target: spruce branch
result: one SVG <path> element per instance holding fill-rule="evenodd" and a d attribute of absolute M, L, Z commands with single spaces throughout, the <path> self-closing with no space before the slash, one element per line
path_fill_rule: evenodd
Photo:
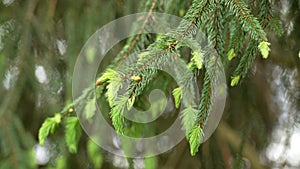
<path fill-rule="evenodd" d="M 205 24 L 203 24 L 205 32 L 206 32 L 209 42 L 215 49 L 222 58 L 224 54 L 225 45 L 224 38 L 224 25 L 228 17 L 227 14 L 224 13 L 223 5 L 218 1 L 210 1 L 210 3 L 208 7 L 208 15 L 205 19 L 205 15 L 203 18 L 205 22 Z"/>
<path fill-rule="evenodd" d="M 249 8 L 247 6 L 243 1 L 239 0 L 222 0 L 222 1 L 226 6 L 226 7 L 230 9 L 229 11 L 233 13 L 240 21 L 243 29 L 245 32 L 249 33 L 250 36 L 257 41 L 261 42 L 262 41 L 267 41 L 266 33 L 264 31 L 262 27 L 258 21 L 257 18 L 250 14 Z"/>
<path fill-rule="evenodd" d="M 194 0 L 190 8 L 184 17 L 184 22 L 181 23 L 176 31 L 177 33 L 173 34 L 176 35 L 179 33 L 180 36 L 178 37 L 177 42 L 180 41 L 186 37 L 190 34 L 194 34 L 192 32 L 200 26 L 199 23 L 200 20 L 202 16 L 206 11 L 207 13 L 206 9 L 208 6 L 210 1 L 209 0 L 203 1 Z M 190 22 L 190 23 L 187 28 L 186 26 L 186 22 Z"/>
<path fill-rule="evenodd" d="M 281 36 L 283 34 L 283 30 L 282 26 L 279 22 L 279 20 L 274 17 L 274 11 L 272 8 L 271 2 L 268 0 L 261 0 L 258 4 L 258 9 L 260 9 L 258 15 L 259 19 L 260 18 L 262 26 L 264 29 L 267 28 L 272 30 L 279 36 Z"/>
<path fill-rule="evenodd" d="M 195 126 L 198 125 L 202 128 L 205 123 L 206 122 L 209 115 L 209 112 L 211 108 L 212 90 L 211 82 L 211 78 L 207 70 L 205 73 L 205 74 L 203 87 L 201 93 L 200 103 L 199 106 L 199 110 L 197 113 L 197 117 L 195 121 Z"/>
<path fill-rule="evenodd" d="M 250 41 L 246 50 L 245 53 L 241 59 L 239 64 L 234 73 L 232 77 L 231 86 L 234 86 L 238 84 L 239 80 L 244 79 L 248 71 L 251 67 L 257 54 L 258 54 L 258 48 L 257 50 L 258 43 L 254 40 L 250 40 Z"/>
<path fill-rule="evenodd" d="M 219 9 L 219 5 L 216 1 L 216 4 L 214 16 L 213 22 L 214 28 L 214 37 L 215 39 L 214 44 L 215 42 L 214 47 L 216 49 L 218 49 L 218 24 L 217 22 Z"/>
<path fill-rule="evenodd" d="M 129 78 L 134 75 L 139 74 L 144 74 L 151 75 L 146 78 L 142 79 L 141 83 L 132 85 L 133 89 L 138 90 L 135 94 L 139 94 L 143 89 L 150 81 L 156 74 L 156 70 L 151 68 L 147 68 L 153 66 L 153 64 L 158 64 L 166 62 L 168 58 L 164 57 L 169 55 L 166 53 L 172 53 L 181 40 L 183 40 L 190 32 L 196 28 L 199 20 L 204 9 L 209 3 L 208 0 L 204 2 L 193 1 L 191 8 L 188 11 L 184 18 L 185 20 L 179 24 L 178 28 L 174 31 L 164 35 L 148 47 L 149 50 L 159 50 L 159 52 L 145 56 L 143 60 L 139 60 L 139 62 L 131 72 L 127 73 L 123 78 Z M 191 24 L 187 25 L 187 20 Z M 176 39 L 169 38 L 171 37 L 176 37 Z M 135 85 L 139 87 L 133 87 Z"/>
<path fill-rule="evenodd" d="M 243 45 L 245 41 L 246 36 L 244 31 L 241 28 L 241 26 L 238 21 L 233 21 L 232 25 L 233 24 L 237 24 L 237 26 L 233 27 L 231 36 L 230 37 L 229 49 L 230 49 L 227 55 L 228 56 L 228 60 L 232 60 L 232 58 L 236 56 L 238 52 L 239 53 L 243 48 Z"/>
<path fill-rule="evenodd" d="M 157 0 L 153 0 L 150 8 L 146 17 L 144 19 L 143 17 L 143 22 L 139 28 L 138 27 L 138 32 L 134 37 L 134 38 L 129 40 L 129 41 L 120 53 L 116 58 L 117 63 L 118 62 L 117 66 L 119 66 L 123 63 L 133 50 L 137 44 L 140 39 L 141 36 L 146 26 L 150 21 L 152 18 L 152 14 L 156 4 L 157 4 Z"/>

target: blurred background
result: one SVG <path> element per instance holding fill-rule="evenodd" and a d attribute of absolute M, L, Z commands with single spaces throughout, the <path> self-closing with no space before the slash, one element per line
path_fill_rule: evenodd
<path fill-rule="evenodd" d="M 60 129 L 48 139 L 45 146 L 41 147 L 38 143 L 38 130 L 45 119 L 60 111 L 64 106 L 71 102 L 71 88 L 73 68 L 78 55 L 85 42 L 95 31 L 105 24 L 115 19 L 132 13 L 141 12 L 138 5 L 139 0 L 79 0 L 75 1 L 67 0 L 49 0 L 45 1 L 33 0 L 0 0 L 0 129 L 0 169 L 71 168 L 97 168 L 110 169 L 127 168 L 128 164 L 125 158 L 119 157 L 100 149 L 91 157 L 87 152 L 87 145 L 88 137 L 84 134 L 80 141 L 78 153 L 74 154 L 69 153 L 64 140 L 64 131 Z M 189 146 L 185 140 L 168 152 L 152 159 L 153 168 L 174 169 L 198 169 L 220 169 L 224 168 L 269 169 L 300 169 L 300 41 L 300 1 L 292 0 L 276 0 L 279 16 L 284 29 L 283 37 L 276 37 L 273 33 L 268 34 L 272 49 L 270 58 L 264 61 L 258 56 L 251 71 L 241 85 L 234 87 L 229 87 L 226 106 L 221 123 L 210 139 L 201 145 L 199 152 L 195 157 L 190 157 Z M 146 168 L 143 159 L 133 159 L 134 168 Z M 161 0 L 157 11 L 164 11 L 165 0 Z M 182 6 L 188 7 L 192 0 L 186 0 Z M 171 13 L 179 16 L 181 13 Z"/>

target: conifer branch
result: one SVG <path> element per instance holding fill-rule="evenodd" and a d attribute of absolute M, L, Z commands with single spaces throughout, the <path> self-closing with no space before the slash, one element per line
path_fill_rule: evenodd
<path fill-rule="evenodd" d="M 201 98 L 199 108 L 199 112 L 197 113 L 197 117 L 195 123 L 195 125 L 200 125 L 201 129 L 202 128 L 206 121 L 208 117 L 210 109 L 211 109 L 211 98 L 212 94 L 211 81 L 208 71 L 205 72 L 204 82 L 201 94 Z"/>
<path fill-rule="evenodd" d="M 262 41 L 267 41 L 267 38 L 265 33 L 263 30 L 263 29 L 255 17 L 252 16 L 248 10 L 246 4 L 239 0 L 223 0 L 224 4 L 230 9 L 232 9 L 229 11 L 236 15 L 236 17 L 240 18 L 241 24 L 244 31 L 249 33 L 251 37 L 261 42 Z"/>
<path fill-rule="evenodd" d="M 188 28 L 184 31 L 179 39 L 180 40 L 182 40 L 191 30 L 194 26 L 197 26 L 197 24 L 202 14 L 205 10 L 205 9 L 208 5 L 209 4 L 209 0 L 206 0 L 204 4 L 200 3 L 196 0 L 194 2 L 193 0 L 192 6 L 185 16 L 184 19 L 188 21 L 190 21 L 190 16 L 194 16 L 193 17 L 192 21 Z M 197 14 L 192 14 L 196 11 L 199 11 L 197 12 L 195 13 Z"/>
<path fill-rule="evenodd" d="M 228 48 L 233 49 L 241 49 L 242 47 L 243 41 L 244 43 L 243 39 L 245 39 L 244 32 L 241 28 L 240 30 L 240 27 L 238 27 L 234 29 L 233 34 L 231 40 L 231 42 L 229 46 L 231 46 Z"/>
<path fill-rule="evenodd" d="M 250 40 L 250 41 L 246 50 L 245 53 L 241 59 L 239 64 L 234 73 L 233 78 L 232 76 L 231 86 L 233 86 L 237 85 L 240 79 L 244 79 L 248 71 L 251 67 L 253 63 L 258 51 L 257 47 L 258 43 L 254 40 Z"/>
<path fill-rule="evenodd" d="M 134 39 L 129 45 L 128 50 L 127 48 L 125 52 L 122 56 L 121 59 L 118 64 L 118 66 L 120 66 L 130 54 L 136 45 L 139 40 L 140 40 L 140 36 L 141 36 L 143 31 L 145 28 L 145 27 L 151 18 L 153 11 L 157 2 L 157 0 L 153 0 L 152 4 L 149 10 L 147 15 L 139 29 L 137 34 L 135 35 Z"/>
<path fill-rule="evenodd" d="M 272 1 L 266 0 L 191 0 L 184 3 L 189 3 L 187 13 L 184 8 L 186 4 L 182 5 L 180 0 L 170 0 L 166 3 L 158 0 L 140 0 L 140 9 L 149 13 L 138 19 L 131 30 L 137 34 L 129 37 L 121 51 L 96 82 L 96 93 L 94 84 L 86 88 L 80 96 L 70 104 L 64 107 L 62 111 L 47 119 L 41 129 L 39 135 L 40 143 L 44 144 L 48 135 L 54 132 L 64 119 L 67 123 L 67 129 L 70 134 L 66 138 L 70 150 L 76 153 L 78 143 L 81 133 L 78 117 L 67 117 L 75 111 L 73 107 L 78 107 L 83 110 L 85 120 L 91 120 L 95 113 L 98 96 L 98 91 L 106 91 L 100 94 L 106 97 L 110 108 L 109 116 L 117 133 L 133 136 L 143 137 L 145 126 L 129 120 L 123 116 L 126 106 L 128 110 L 135 106 L 144 108 L 139 97 L 145 89 L 152 88 L 147 85 L 158 78 L 167 77 L 163 84 L 164 89 L 173 85 L 172 79 L 164 75 L 156 76 L 163 67 L 169 64 L 176 66 L 171 67 L 178 83 L 178 88 L 174 89 L 172 93 L 174 97 L 176 110 L 182 105 L 186 106 L 181 115 L 183 127 L 186 131 L 186 136 L 190 144 L 192 156 L 196 154 L 203 137 L 203 129 L 208 119 L 214 99 L 214 87 L 217 82 L 219 66 L 228 64 L 217 62 L 221 57 L 212 57 L 203 69 L 203 62 L 208 61 L 206 56 L 213 56 L 215 50 L 207 49 L 206 45 L 204 50 L 199 48 L 199 43 L 194 41 L 193 37 L 203 28 L 204 32 L 210 43 L 220 56 L 229 48 L 228 57 L 232 59 L 237 53 L 243 53 L 233 74 L 231 85 L 235 85 L 245 78 L 259 52 L 262 54 L 263 58 L 267 58 L 270 50 L 270 44 L 267 40 L 265 29 L 271 29 L 278 34 L 282 34 L 282 29 L 272 10 Z M 164 8 L 164 12 L 180 14 L 184 19 L 176 29 L 164 35 L 158 35 L 154 41 L 154 36 L 147 34 L 143 34 L 156 20 L 154 12 Z M 193 90 L 199 72 L 204 73 L 203 86 L 200 94 L 200 103 L 197 103 L 198 90 Z M 130 57 L 132 53 L 138 53 L 138 49 L 148 49 L 148 51 L 137 55 L 138 58 Z M 125 82 L 129 82 L 129 86 L 124 94 L 119 92 Z M 127 144 L 123 144 L 122 148 L 126 155 Z M 77 133 L 72 133 L 74 126 L 79 129 Z M 155 133 L 155 129 L 146 127 Z M 224 43 L 224 37 L 229 38 Z M 206 44 L 206 39 L 200 42 Z M 189 65 L 185 66 L 187 61 Z"/>
<path fill-rule="evenodd" d="M 222 5 L 223 6 L 220 2 L 216 1 L 214 1 L 214 2 L 209 8 L 212 10 L 210 11 L 213 19 L 207 19 L 208 21 L 206 25 L 206 31 L 208 35 L 210 42 L 215 49 L 222 58 L 224 54 L 224 52 L 225 44 L 223 36 L 224 36 L 224 23 L 226 18 L 227 18 L 226 14 L 224 14 Z"/>
<path fill-rule="evenodd" d="M 130 87 L 131 92 L 134 92 L 136 96 L 137 95 L 142 91 L 144 87 L 148 84 L 155 75 L 156 71 L 151 68 L 151 64 L 153 66 L 154 62 L 156 64 L 164 63 L 157 60 L 164 58 L 165 60 L 164 56 L 168 56 L 167 53 L 173 51 L 179 43 L 179 41 L 186 37 L 192 29 L 192 28 L 197 27 L 197 24 L 202 12 L 204 8 L 208 5 L 209 1 L 207 0 L 204 4 L 197 1 L 194 1 L 193 5 L 192 6 L 189 10 L 186 15 L 187 20 L 191 22 L 187 28 L 186 27 L 186 21 L 183 23 L 181 23 L 177 30 L 175 32 L 171 32 L 172 36 L 171 37 L 178 37 L 178 34 L 180 34 L 178 39 L 172 40 L 174 41 L 168 44 L 170 38 L 169 39 L 170 34 L 165 35 L 160 39 L 155 42 L 148 47 L 151 51 L 151 49 L 161 50 L 159 52 L 154 54 L 150 54 L 144 57 L 142 61 L 138 62 L 137 67 L 136 65 L 134 69 L 129 68 L 130 72 L 124 73 L 124 76 L 121 77 L 122 80 L 130 78 L 132 76 L 140 74 L 147 74 L 147 78 L 142 78 L 141 82 L 132 84 Z M 165 45 L 163 49 L 155 48 L 158 47 L 164 43 L 169 45 Z M 191 14 L 196 14 L 196 16 L 191 17 Z M 130 96 L 133 96 L 133 93 L 131 93 Z"/>
<path fill-rule="evenodd" d="M 218 12 L 219 8 L 218 7 L 219 5 L 217 1 L 216 4 L 214 16 L 213 26 L 214 24 L 213 28 L 214 26 L 215 40 L 214 48 L 217 49 L 218 49 L 218 38 L 217 40 L 218 36 L 217 38 L 218 34 L 218 30 L 217 26 L 218 28 L 217 21 Z"/>
<path fill-rule="evenodd" d="M 145 69 L 150 65 L 155 62 L 160 58 L 164 56 L 168 52 L 172 52 L 173 49 L 178 45 L 179 41 L 186 37 L 189 32 L 196 26 L 201 15 L 204 10 L 205 7 L 209 4 L 209 0 L 208 0 L 203 4 L 199 3 L 198 1 L 194 1 L 193 4 L 193 5 L 186 15 L 185 18 L 187 21 L 191 21 L 190 25 L 185 29 L 184 30 L 176 40 L 173 41 L 175 42 L 170 43 L 164 48 L 161 51 L 161 52 L 153 56 L 152 57 L 151 59 L 146 61 L 145 63 L 133 70 L 129 73 L 122 77 L 124 78 L 128 78 L 137 73 Z M 168 35 L 164 35 L 164 37 L 157 41 L 149 47 L 150 49 L 162 43 L 167 43 L 167 39 L 169 39 Z M 181 23 L 178 29 L 178 30 L 175 31 L 176 33 L 181 32 L 180 30 L 183 25 L 186 25 L 186 21 L 182 23 Z M 197 12 L 193 18 L 192 20 L 190 16 L 195 10 L 197 10 Z M 152 55 L 148 55 L 149 58 Z M 174 35 L 172 36 L 176 36 L 174 32 Z"/>
<path fill-rule="evenodd" d="M 186 130 L 187 136 L 187 138 L 190 144 L 190 151 L 192 156 L 194 156 L 198 150 L 204 135 L 203 131 L 203 127 L 205 124 L 208 118 L 211 107 L 212 92 L 210 76 L 208 71 L 205 71 L 204 83 L 201 94 L 201 98 L 199 108 L 196 112 L 194 123 L 195 124 L 191 124 L 187 123 L 187 120 L 191 118 L 193 115 L 193 111 L 194 111 L 191 107 L 185 110 L 184 113 L 183 123 Z"/>
<path fill-rule="evenodd" d="M 266 38 L 265 33 L 262 33 L 261 29 L 260 28 L 257 23 L 256 24 L 254 19 L 251 19 L 251 18 L 250 14 L 247 14 L 245 9 L 243 9 L 243 8 L 239 2 L 238 0 L 234 0 L 234 1 L 239 9 L 243 16 L 248 22 L 251 26 L 256 32 L 259 37 L 260 37 L 262 41 L 267 41 Z"/>
<path fill-rule="evenodd" d="M 273 10 L 271 6 L 271 2 L 268 0 L 261 0 L 259 4 L 258 2 L 259 11 L 258 16 L 261 20 L 262 27 L 263 29 L 267 28 L 272 30 L 279 36 L 281 36 L 283 33 L 283 29 L 279 22 L 275 17 L 274 19 L 274 14 Z"/>

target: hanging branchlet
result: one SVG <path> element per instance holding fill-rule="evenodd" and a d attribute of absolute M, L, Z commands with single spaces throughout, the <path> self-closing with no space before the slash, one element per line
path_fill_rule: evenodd
<path fill-rule="evenodd" d="M 238 84 L 241 79 L 244 79 L 248 71 L 251 67 L 257 54 L 258 50 L 256 46 L 258 46 L 256 41 L 255 40 L 251 40 L 249 43 L 249 45 L 246 50 L 245 53 L 241 59 L 239 64 L 234 73 L 231 79 L 231 86 L 234 86 Z M 264 50 L 269 50 L 265 48 L 264 48 Z"/>
<path fill-rule="evenodd" d="M 114 60 L 114 63 L 117 64 L 117 67 L 121 65 L 129 56 L 132 53 L 137 49 L 142 49 L 146 47 L 144 45 L 149 43 L 149 39 L 148 39 L 147 35 L 143 34 L 144 31 L 148 23 L 149 24 L 153 18 L 151 17 L 154 10 L 157 6 L 157 1 L 159 0 L 148 0 L 143 11 L 148 11 L 148 13 L 146 17 L 141 19 L 142 20 L 137 21 L 135 26 L 133 30 L 135 31 L 133 32 L 137 32 L 135 36 L 130 37 L 126 43 L 125 47 L 122 50 Z"/>
<path fill-rule="evenodd" d="M 209 1 L 201 2 L 197 1 L 193 1 L 193 3 L 191 7 L 188 11 L 184 18 L 186 20 L 181 23 L 176 31 L 168 33 L 165 35 L 163 35 L 159 38 L 152 44 L 147 48 L 152 51 L 157 51 L 146 56 L 141 59 L 135 67 L 137 67 L 132 71 L 135 73 L 139 72 L 141 74 L 145 74 L 147 78 L 144 79 L 142 83 L 137 86 L 131 86 L 129 90 L 133 90 L 135 96 L 139 95 L 144 88 L 151 80 L 156 75 L 159 64 L 167 63 L 169 58 L 170 60 L 169 54 L 170 50 L 177 48 L 179 41 L 186 37 L 190 34 L 193 29 L 197 28 L 196 26 L 198 22 L 203 10 L 207 5 Z M 169 38 L 171 37 L 176 37 L 179 39 Z M 187 26 L 187 20 L 189 24 Z"/>
<path fill-rule="evenodd" d="M 189 142 L 190 146 L 190 152 L 192 156 L 195 156 L 199 149 L 200 145 L 201 142 L 204 136 L 204 134 L 201 126 L 199 125 L 197 125 L 193 127 L 190 131 L 187 138 Z"/>
<path fill-rule="evenodd" d="M 202 26 L 204 31 L 207 33 L 207 37 L 211 46 L 213 46 L 220 56 L 223 57 L 224 55 L 224 50 L 225 46 L 223 34 L 224 30 L 224 26 L 223 26 L 226 21 L 227 16 L 225 15 L 223 11 L 224 5 L 222 4 L 218 1 L 213 0 L 212 2 L 211 0 L 207 8 L 207 15 L 211 16 L 209 17 L 203 17 L 202 22 L 202 24 L 200 23 Z M 204 15 L 206 14 L 204 11 Z"/>
<path fill-rule="evenodd" d="M 257 18 L 250 14 L 249 8 L 248 7 L 243 1 L 239 0 L 222 0 L 223 3 L 230 9 L 229 12 L 233 13 L 238 19 L 239 20 L 243 30 L 249 34 L 252 39 L 254 39 L 259 42 L 263 41 L 267 41 L 266 33 L 264 31 Z"/>
<path fill-rule="evenodd" d="M 204 135 L 203 131 L 203 127 L 205 124 L 208 118 L 211 107 L 212 91 L 211 86 L 211 82 L 210 77 L 208 71 L 206 71 L 205 74 L 203 88 L 201 94 L 201 95 L 200 103 L 198 111 L 192 108 L 191 107 L 185 110 L 184 113 L 183 120 L 185 128 L 187 132 L 187 138 L 190 144 L 190 148 L 191 154 L 192 155 L 194 156 L 197 152 L 199 148 L 201 142 Z M 186 121 L 191 119 L 194 115 L 194 119 L 192 121 L 195 123 L 187 123 Z M 194 111 L 196 111 L 195 115 Z"/>
<path fill-rule="evenodd" d="M 252 9 L 253 12 L 257 13 L 257 15 L 263 28 L 265 29 L 266 28 L 272 30 L 279 36 L 281 36 L 283 33 L 283 29 L 278 19 L 274 17 L 276 15 L 271 3 L 269 0 L 262 0 L 258 2 Z"/>
<path fill-rule="evenodd" d="M 243 46 L 245 42 L 246 37 L 246 33 L 242 30 L 241 25 L 240 25 L 238 20 L 233 20 L 231 23 L 231 24 L 236 26 L 230 27 L 231 31 L 230 40 L 228 48 L 229 50 L 227 54 L 228 59 L 229 61 L 233 59 L 235 57 L 243 50 Z"/>
<path fill-rule="evenodd" d="M 195 121 L 195 125 L 200 125 L 202 128 L 205 123 L 209 115 L 210 109 L 211 109 L 212 89 L 211 82 L 211 78 L 208 71 L 206 71 L 205 74 L 203 88 L 202 88 L 200 101 L 199 110 L 197 113 L 197 117 Z"/>

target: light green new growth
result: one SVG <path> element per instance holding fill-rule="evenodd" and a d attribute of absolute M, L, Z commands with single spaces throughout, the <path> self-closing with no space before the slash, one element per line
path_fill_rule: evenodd
<path fill-rule="evenodd" d="M 231 85 L 232 87 L 237 85 L 240 79 L 240 76 L 233 76 L 235 77 L 231 77 Z"/>
<path fill-rule="evenodd" d="M 193 128 L 195 119 L 196 119 L 196 111 L 198 111 L 191 106 L 188 106 L 187 108 L 183 110 L 181 116 L 183 128 L 185 129 L 187 137 L 188 137 L 188 135 L 191 129 Z"/>
<path fill-rule="evenodd" d="M 196 50 L 198 51 L 194 51 L 193 50 L 192 55 L 191 61 L 188 66 L 190 68 L 196 67 L 198 69 L 202 69 L 204 57 L 204 54 L 200 51 Z"/>
<path fill-rule="evenodd" d="M 124 96 L 122 97 L 120 97 L 115 101 L 110 113 L 111 118 L 112 122 L 112 124 L 114 127 L 117 133 L 122 134 L 124 133 L 124 126 L 125 120 L 123 116 L 123 112 L 124 112 L 127 101 L 128 98 Z"/>
<path fill-rule="evenodd" d="M 142 59 L 151 53 L 148 51 L 144 51 L 146 52 L 143 52 L 138 55 L 139 59 Z"/>
<path fill-rule="evenodd" d="M 117 72 L 112 69 L 108 68 L 110 69 L 107 69 L 106 71 L 100 78 L 101 81 L 104 82 L 115 77 L 117 74 Z"/>
<path fill-rule="evenodd" d="M 272 50 L 268 47 L 271 45 L 269 42 L 263 41 L 259 43 L 258 47 L 261 53 L 263 58 L 266 59 L 268 58 L 270 50 Z"/>
<path fill-rule="evenodd" d="M 193 127 L 188 135 L 188 139 L 190 146 L 190 152 L 192 156 L 195 156 L 198 151 L 200 144 L 203 138 L 203 132 L 200 126 L 201 125 L 198 125 Z"/>
<path fill-rule="evenodd" d="M 182 98 L 182 88 L 180 87 L 176 88 L 175 88 L 172 93 L 175 101 L 175 107 L 178 108 L 179 108 Z"/>
<path fill-rule="evenodd" d="M 65 135 L 66 143 L 70 153 L 75 153 L 77 152 L 77 148 L 80 138 L 82 134 L 82 130 L 78 119 L 77 117 L 68 117 L 66 118 Z"/>
<path fill-rule="evenodd" d="M 130 110 L 131 110 L 132 107 L 135 101 L 135 97 L 134 96 L 130 98 L 129 98 L 127 102 L 127 109 Z"/>
<path fill-rule="evenodd" d="M 111 113 L 110 111 L 112 122 L 112 123 L 117 133 L 122 134 L 123 134 L 123 128 L 124 120 L 123 115 L 124 109 L 118 109 L 117 107 L 113 107 L 115 108 L 112 108 Z"/>
<path fill-rule="evenodd" d="M 61 122 L 61 114 L 56 113 L 54 117 L 48 118 L 46 119 L 39 130 L 38 139 L 39 137 L 39 144 L 43 146 L 44 146 L 44 144 L 49 134 L 53 134 L 55 131 L 57 127 Z"/>
<path fill-rule="evenodd" d="M 228 56 L 228 60 L 231 61 L 236 55 L 236 54 L 233 48 L 231 49 L 230 49 L 227 55 Z"/>
<path fill-rule="evenodd" d="M 118 90 L 121 88 L 122 84 L 122 79 L 119 77 L 114 77 L 112 78 L 108 81 L 109 83 L 106 88 L 107 89 L 106 96 L 108 100 L 110 107 L 113 107 L 115 99 L 116 99 L 118 94 Z"/>

